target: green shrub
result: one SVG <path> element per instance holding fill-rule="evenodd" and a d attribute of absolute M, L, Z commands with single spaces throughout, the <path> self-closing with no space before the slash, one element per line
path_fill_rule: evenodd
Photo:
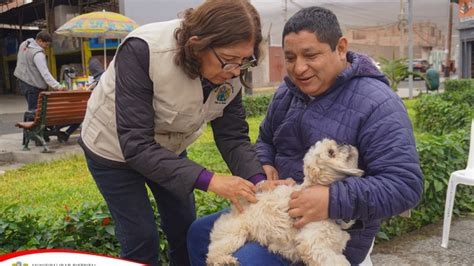
<path fill-rule="evenodd" d="M 465 102 L 443 100 L 443 97 L 448 97 L 439 95 L 422 95 L 414 105 L 415 113 L 415 126 L 418 131 L 439 135 L 445 134 L 461 128 L 467 128 L 470 124 L 474 113 L 472 106 Z"/>
<path fill-rule="evenodd" d="M 459 79 L 457 80 L 447 80 L 444 82 L 445 90 L 446 92 L 450 92 L 464 90 L 473 89 L 474 87 L 474 80 L 468 79 Z"/>
<path fill-rule="evenodd" d="M 20 250 L 55 248 L 77 250 L 113 256 L 119 256 L 120 246 L 115 236 L 115 225 L 110 213 L 104 202 L 94 204 L 85 203 L 75 211 L 66 206 L 63 215 L 48 220 L 42 219 L 38 213 L 32 210 L 24 212 L 16 205 L 11 205 L 0 211 L 0 255 Z M 229 207 L 229 202 L 213 194 L 197 191 L 196 193 L 197 211 L 198 217 L 210 214 Z M 161 228 L 157 226 L 160 237 L 160 263 L 165 265 L 168 261 L 167 253 L 168 245 L 165 235 Z M 152 204 L 158 226 L 160 219 L 155 200 L 151 198 Z"/>
<path fill-rule="evenodd" d="M 118 257 L 119 245 L 115 237 L 114 225 L 107 207 L 104 203 L 99 203 L 94 205 L 86 203 L 78 210 L 74 212 L 66 207 L 65 214 L 54 219 L 48 220 L 40 219 L 40 217 L 34 210 L 28 213 L 18 214 L 19 208 L 15 205 L 5 208 L 0 216 L 0 246 L 2 247 L 0 253 L 6 253 L 20 250 L 33 249 L 56 248 L 78 250 L 110 255 Z"/>
<path fill-rule="evenodd" d="M 472 89 L 466 89 L 454 91 L 448 92 L 450 93 L 444 93 L 439 95 L 443 100 L 451 102 L 457 104 L 467 104 L 472 108 L 474 108 L 474 87 L 470 88 Z"/>
<path fill-rule="evenodd" d="M 246 113 L 247 117 L 252 117 L 256 116 L 265 115 L 272 97 L 272 95 L 261 95 L 259 96 L 248 96 L 243 98 L 243 103 Z"/>
<path fill-rule="evenodd" d="M 401 235 L 419 228 L 425 225 L 434 223 L 440 220 L 443 216 L 446 194 L 450 173 L 456 170 L 460 170 L 466 167 L 467 156 L 469 147 L 469 130 L 459 130 L 442 137 L 426 134 L 417 136 L 417 149 L 420 156 L 420 162 L 424 175 L 424 193 L 421 201 L 417 207 L 412 210 L 412 217 L 408 219 L 401 216 L 393 217 L 384 222 L 378 236 L 379 240 L 389 239 L 390 237 Z M 471 186 L 464 186 L 460 185 L 457 188 L 454 210 L 455 215 L 474 211 L 474 188 Z"/>
<path fill-rule="evenodd" d="M 11 205 L 1 210 L 0 219 L 0 254 L 20 250 L 24 250 L 32 248 L 37 248 L 39 244 L 44 242 L 45 235 L 44 231 L 47 231 L 48 226 L 40 223 L 40 216 L 32 212 L 24 213 L 20 213 L 17 211 L 18 207 L 17 205 Z"/>

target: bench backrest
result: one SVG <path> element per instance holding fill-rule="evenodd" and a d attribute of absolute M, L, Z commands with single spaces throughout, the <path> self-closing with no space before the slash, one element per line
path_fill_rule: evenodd
<path fill-rule="evenodd" d="M 51 91 L 49 92 L 41 92 L 38 101 L 38 109 L 35 115 L 35 124 L 40 123 L 46 126 L 59 125 L 78 124 L 83 122 L 87 106 L 87 102 L 90 96 L 91 91 Z"/>

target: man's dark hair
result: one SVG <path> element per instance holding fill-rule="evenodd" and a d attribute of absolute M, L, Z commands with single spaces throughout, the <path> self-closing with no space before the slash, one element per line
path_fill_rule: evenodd
<path fill-rule="evenodd" d="M 308 7 L 300 10 L 291 17 L 285 24 L 282 36 L 282 43 L 285 36 L 291 33 L 297 33 L 301 31 L 307 31 L 315 33 L 316 36 L 319 42 L 326 43 L 330 46 L 332 51 L 334 51 L 340 38 L 342 37 L 342 32 L 337 18 L 333 12 L 327 9 L 320 7 Z"/>
<path fill-rule="evenodd" d="M 45 30 L 43 30 L 39 32 L 36 36 L 36 40 L 41 40 L 45 42 L 52 42 L 52 38 L 51 34 L 47 31 Z"/>

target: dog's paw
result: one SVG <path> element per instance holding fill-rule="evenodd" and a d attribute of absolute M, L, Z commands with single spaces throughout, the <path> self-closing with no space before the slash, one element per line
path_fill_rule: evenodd
<path fill-rule="evenodd" d="M 238 260 L 234 257 L 230 255 L 222 255 L 224 256 L 219 256 L 214 258 L 210 257 L 207 258 L 206 263 L 209 266 L 218 266 L 225 265 L 234 266 L 238 266 L 239 264 Z"/>

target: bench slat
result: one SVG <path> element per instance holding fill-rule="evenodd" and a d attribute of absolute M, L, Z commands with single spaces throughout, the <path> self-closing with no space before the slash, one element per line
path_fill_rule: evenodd
<path fill-rule="evenodd" d="M 48 98 L 48 104 L 51 103 L 64 103 L 75 102 L 79 102 L 83 101 L 87 102 L 88 98 L 87 98 L 83 96 L 72 96 L 70 97 L 51 98 Z"/>
<path fill-rule="evenodd" d="M 50 108 L 46 109 L 46 114 L 47 114 L 66 113 L 72 111 L 82 110 L 85 111 L 87 107 L 87 104 L 83 104 L 79 105 L 74 105 L 69 107 L 65 106 L 59 106 L 54 108 Z"/>

